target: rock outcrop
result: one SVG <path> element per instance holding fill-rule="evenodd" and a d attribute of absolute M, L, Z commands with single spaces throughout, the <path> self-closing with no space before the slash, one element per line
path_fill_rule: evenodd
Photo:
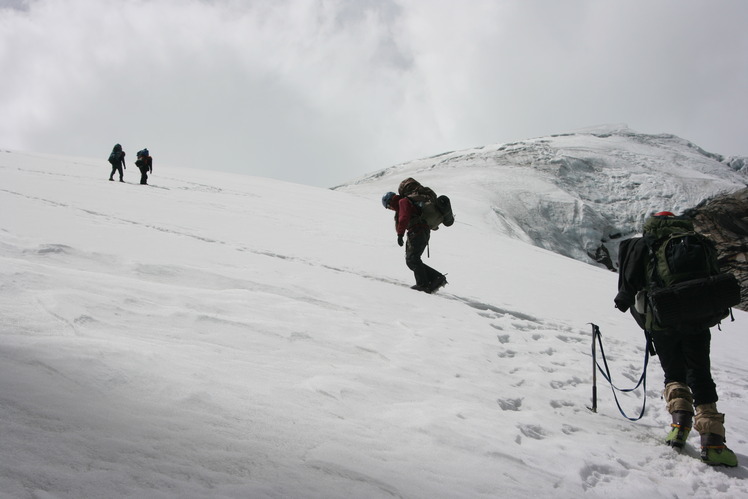
<path fill-rule="evenodd" d="M 737 307 L 748 312 L 748 188 L 731 193 L 718 196 L 702 203 L 693 209 L 687 210 L 684 214 L 693 218 L 696 230 L 714 240 L 717 246 L 722 270 L 731 272 L 737 277 L 741 284 L 742 294 L 742 303 Z"/>

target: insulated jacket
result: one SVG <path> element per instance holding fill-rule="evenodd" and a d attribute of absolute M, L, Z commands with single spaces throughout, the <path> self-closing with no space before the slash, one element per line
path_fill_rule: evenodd
<path fill-rule="evenodd" d="M 138 158 L 135 164 L 140 170 L 152 173 L 152 156 L 142 157 L 142 156 Z"/>
<path fill-rule="evenodd" d="M 425 230 L 430 230 L 428 225 L 423 220 L 420 215 L 420 209 L 413 204 L 411 200 L 406 197 L 402 197 L 397 201 L 396 220 L 396 231 L 399 236 L 403 236 L 406 231 Z"/>
<path fill-rule="evenodd" d="M 616 307 L 623 312 L 626 311 L 634 305 L 636 294 L 647 286 L 646 271 L 647 260 L 649 257 L 649 251 L 647 241 L 642 237 L 635 237 L 621 242 L 619 246 L 618 271 L 619 271 L 618 282 L 618 293 L 614 300 Z"/>
<path fill-rule="evenodd" d="M 121 166 L 125 167 L 125 151 L 120 148 L 120 149 L 115 148 L 113 151 L 113 155 L 115 152 L 118 159 L 114 162 L 110 162 L 114 168 L 117 168 Z"/>

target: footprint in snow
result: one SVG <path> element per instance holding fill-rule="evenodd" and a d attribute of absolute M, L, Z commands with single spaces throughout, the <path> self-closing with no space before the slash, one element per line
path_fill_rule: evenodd
<path fill-rule="evenodd" d="M 538 425 L 519 425 L 518 427 L 521 433 L 526 437 L 538 440 L 543 440 L 546 436 L 546 434 L 542 427 Z"/>
<path fill-rule="evenodd" d="M 505 411 L 519 411 L 522 403 L 523 398 L 517 398 L 513 399 L 498 399 L 497 402 L 501 409 Z"/>
<path fill-rule="evenodd" d="M 550 403 L 551 407 L 555 408 L 572 407 L 576 404 L 567 400 L 552 400 Z"/>
<path fill-rule="evenodd" d="M 605 465 L 594 464 L 583 467 L 580 473 L 583 482 L 583 486 L 585 490 L 596 486 L 601 483 L 609 483 L 614 477 L 624 477 L 629 473 L 625 471 L 616 471 L 613 467 Z"/>
<path fill-rule="evenodd" d="M 575 376 L 567 380 L 563 381 L 554 380 L 550 384 L 551 388 L 556 389 L 563 389 L 567 387 L 574 387 L 584 382 L 579 378 Z"/>
<path fill-rule="evenodd" d="M 568 343 L 579 343 L 587 341 L 589 339 L 573 337 L 565 335 L 557 335 L 556 337 L 563 342 Z"/>
<path fill-rule="evenodd" d="M 571 435 L 582 430 L 581 428 L 572 426 L 567 424 L 563 424 L 562 427 L 562 432 L 567 435 Z"/>

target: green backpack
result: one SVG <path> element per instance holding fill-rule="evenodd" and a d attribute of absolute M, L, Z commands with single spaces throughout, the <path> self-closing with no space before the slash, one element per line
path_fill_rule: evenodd
<path fill-rule="evenodd" d="M 454 224 L 454 216 L 451 205 L 450 199 L 444 195 L 438 196 L 431 188 L 423 186 L 419 182 L 412 178 L 407 178 L 401 182 L 398 189 L 398 193 L 402 196 L 409 198 L 419 209 L 421 219 L 433 230 L 438 230 L 439 226 L 442 224 L 448 227 Z"/>
<path fill-rule="evenodd" d="M 710 239 L 695 232 L 692 221 L 681 217 L 653 216 L 646 221 L 644 228 L 645 239 L 649 249 L 650 258 L 647 264 L 647 320 L 646 325 L 648 330 L 702 330 L 716 325 L 730 313 L 730 308 L 740 303 L 740 285 L 732 274 L 720 272 L 716 247 Z"/>

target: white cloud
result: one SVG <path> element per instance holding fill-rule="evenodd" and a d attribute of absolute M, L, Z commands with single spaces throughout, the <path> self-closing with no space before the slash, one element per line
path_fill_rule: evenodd
<path fill-rule="evenodd" d="M 318 185 L 333 185 L 391 164 L 452 149 L 560 132 L 602 122 L 627 122 L 636 130 L 677 133 L 716 153 L 744 154 L 748 37 L 740 24 L 748 12 L 748 4 L 729 2 L 707 5 L 701 2 L 566 2 L 475 0 L 460 3 L 443 0 L 332 0 L 238 1 L 35 0 L 0 4 L 0 147 L 104 157 L 115 141 L 131 151 L 148 146 L 157 160 L 169 164 L 231 170 Z"/>

